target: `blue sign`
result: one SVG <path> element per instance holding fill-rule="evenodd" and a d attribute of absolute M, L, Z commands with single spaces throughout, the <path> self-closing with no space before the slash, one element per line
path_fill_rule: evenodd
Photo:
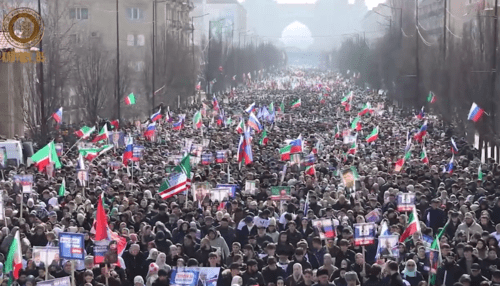
<path fill-rule="evenodd" d="M 60 258 L 64 259 L 73 260 L 84 260 L 85 255 L 84 250 L 84 234 L 76 233 L 59 233 L 59 246 Z"/>
<path fill-rule="evenodd" d="M 224 188 L 230 188 L 231 190 L 230 197 L 233 198 L 235 197 L 236 193 L 239 188 L 238 189 L 238 185 L 234 184 L 217 184 L 217 188 L 221 187 Z"/>

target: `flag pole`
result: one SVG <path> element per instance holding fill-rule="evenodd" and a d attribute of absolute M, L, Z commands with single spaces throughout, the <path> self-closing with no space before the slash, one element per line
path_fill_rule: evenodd
<path fill-rule="evenodd" d="M 71 149 L 69 149 L 62 155 L 64 156 L 72 150 L 75 145 L 76 147 L 77 143 L 78 143 L 84 138 L 82 137 L 76 141 L 70 148 Z"/>

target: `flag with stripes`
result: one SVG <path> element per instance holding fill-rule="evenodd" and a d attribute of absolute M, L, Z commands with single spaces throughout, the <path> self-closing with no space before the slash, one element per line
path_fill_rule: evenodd
<path fill-rule="evenodd" d="M 162 199 L 167 199 L 187 189 L 187 178 L 186 174 L 182 173 L 174 173 L 169 176 L 162 184 L 159 190 L 159 194 Z"/>

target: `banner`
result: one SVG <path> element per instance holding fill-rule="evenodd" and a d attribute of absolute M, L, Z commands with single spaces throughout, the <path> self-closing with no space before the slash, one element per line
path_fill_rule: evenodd
<path fill-rule="evenodd" d="M 399 236 L 397 235 L 389 235 L 387 236 L 379 236 L 378 238 L 378 242 L 377 253 L 375 257 L 376 259 L 380 259 L 389 258 L 396 259 L 399 257 L 399 253 L 398 244 Z"/>
<path fill-rule="evenodd" d="M 82 186 L 86 186 L 86 182 L 88 181 L 88 174 L 87 170 L 78 170 L 77 174 L 77 178 L 81 185 Z"/>
<path fill-rule="evenodd" d="M 32 193 L 33 175 L 14 175 L 14 181 L 13 190 L 16 194 L 19 193 Z"/>
<path fill-rule="evenodd" d="M 332 220 L 327 218 L 322 218 L 324 219 L 317 219 L 312 221 L 312 224 L 315 229 L 318 230 L 319 235 L 322 240 L 329 239 L 334 239 L 336 236 L 335 226 L 333 225 Z"/>
<path fill-rule="evenodd" d="M 360 223 L 358 224 L 354 224 L 354 240 L 355 246 L 362 246 L 374 244 L 375 240 L 376 227 L 375 223 Z"/>
<path fill-rule="evenodd" d="M 76 233 L 59 233 L 59 248 L 60 258 L 64 259 L 73 260 L 84 260 L 84 234 Z"/>
<path fill-rule="evenodd" d="M 59 278 L 51 280 L 36 282 L 36 285 L 39 286 L 71 286 L 71 281 L 69 276 L 67 276 L 65 277 Z"/>
<path fill-rule="evenodd" d="M 174 267 L 171 272 L 170 285 L 173 286 L 196 286 L 200 285 L 207 286 L 217 286 L 217 282 L 219 277 L 220 269 L 219 267 L 186 267 L 180 268 Z"/>
<path fill-rule="evenodd" d="M 291 199 L 291 188 L 288 186 L 272 186 L 271 189 L 271 199 L 274 200 L 287 200 Z"/>
<path fill-rule="evenodd" d="M 118 161 L 110 161 L 108 164 L 109 168 L 114 171 L 120 169 L 122 166 L 122 162 Z"/>
<path fill-rule="evenodd" d="M 201 160 L 203 165 L 208 165 L 212 164 L 214 160 L 213 159 L 213 154 L 211 153 L 205 153 L 201 155 Z"/>
<path fill-rule="evenodd" d="M 355 189 L 355 180 L 356 182 L 355 176 L 351 168 L 347 169 L 342 171 L 342 180 L 344 185 L 346 189 L 350 189 L 351 190 Z"/>
<path fill-rule="evenodd" d="M 415 194 L 413 193 L 402 193 L 398 195 L 397 208 L 398 212 L 411 212 L 415 206 Z"/>

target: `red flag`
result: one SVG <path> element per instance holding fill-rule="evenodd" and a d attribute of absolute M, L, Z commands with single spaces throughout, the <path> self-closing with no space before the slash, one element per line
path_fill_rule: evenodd
<path fill-rule="evenodd" d="M 111 121 L 110 123 L 114 128 L 115 130 L 119 128 L 119 120 L 113 120 L 115 121 Z"/>
<path fill-rule="evenodd" d="M 108 238 L 108 234 L 107 232 L 108 226 L 107 217 L 104 209 L 102 203 L 102 197 L 99 197 L 97 210 L 95 228 L 95 241 L 98 241 L 103 240 Z"/>

